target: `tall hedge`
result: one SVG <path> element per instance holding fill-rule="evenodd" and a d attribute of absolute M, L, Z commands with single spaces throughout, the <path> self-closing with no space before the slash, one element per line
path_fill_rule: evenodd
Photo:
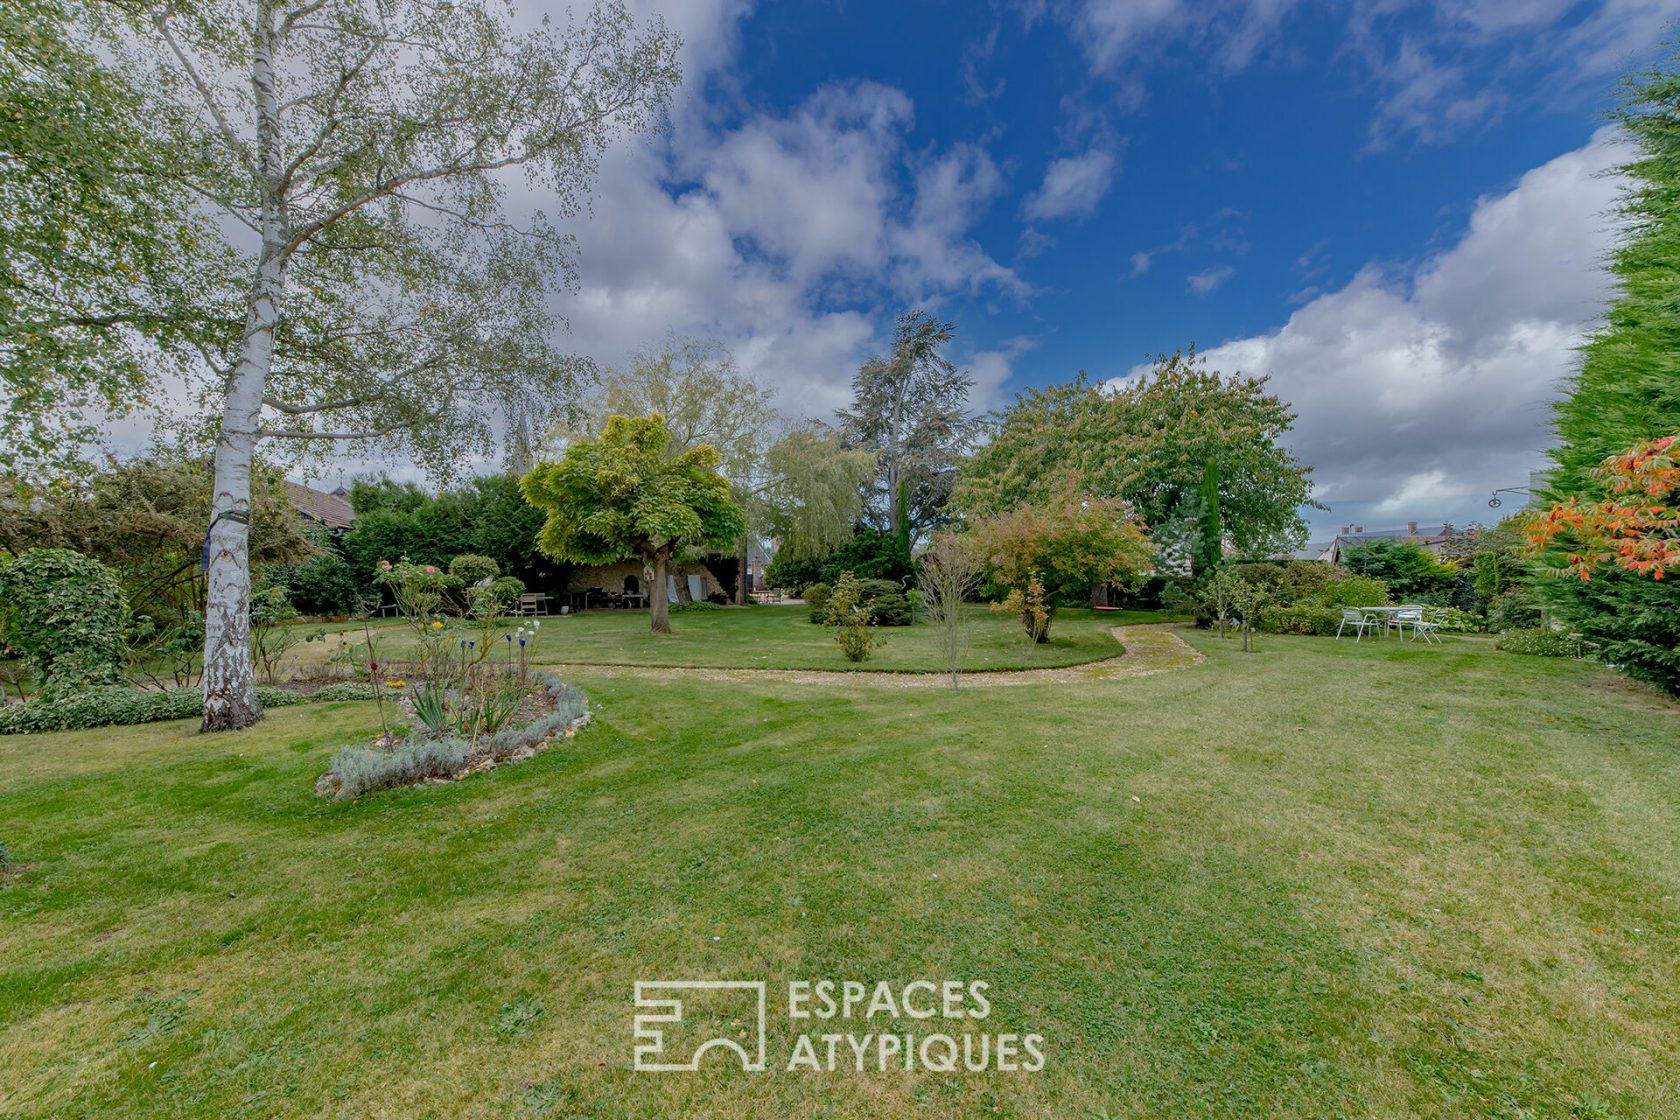
<path fill-rule="evenodd" d="M 1628 229 L 1609 260 L 1616 287 L 1603 327 L 1587 341 L 1567 395 L 1556 406 L 1555 425 L 1558 439 L 1545 498 L 1559 501 L 1578 494 L 1594 500 L 1603 495 L 1603 483 L 1590 473 L 1605 458 L 1643 440 L 1680 432 L 1680 65 L 1680 53 L 1672 53 L 1661 66 L 1629 79 L 1615 117 L 1635 145 L 1635 157 L 1621 169 L 1630 182 L 1619 207 Z M 1680 582 L 1613 573 L 1587 582 L 1554 576 L 1537 581 L 1539 592 L 1558 617 L 1598 645 L 1602 657 L 1636 677 L 1680 695 Z"/>
<path fill-rule="evenodd" d="M 114 572 L 97 560 L 68 549 L 36 549 L 0 566 L 0 620 L 6 643 L 20 650 L 35 664 L 43 696 L 60 696 L 88 687 L 122 683 L 125 667 L 124 629 L 128 616 L 125 596 Z"/>

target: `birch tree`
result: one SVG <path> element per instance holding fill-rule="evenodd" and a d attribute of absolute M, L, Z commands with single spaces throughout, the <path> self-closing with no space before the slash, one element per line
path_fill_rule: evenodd
<path fill-rule="evenodd" d="M 208 538 L 204 730 L 240 728 L 260 719 L 249 650 L 247 545 L 252 465 L 259 444 L 396 448 L 443 473 L 471 452 L 486 450 L 497 418 L 548 411 L 573 391 L 583 366 L 552 348 L 557 323 L 546 298 L 549 281 L 572 276 L 568 245 L 550 222 L 579 211 L 603 150 L 617 138 L 657 125 L 679 77 L 675 40 L 657 20 L 639 29 L 620 2 L 600 3 L 563 29 L 516 30 L 509 5 L 493 0 L 233 0 L 207 4 L 138 1 L 123 8 L 144 30 L 126 61 L 151 75 L 156 114 L 199 136 L 208 170 L 185 165 L 182 180 L 236 237 L 247 268 L 243 321 L 202 354 L 212 373 L 202 399 L 214 445 L 214 500 Z M 522 177 L 525 187 L 550 199 L 551 210 L 516 225 L 504 204 Z"/>

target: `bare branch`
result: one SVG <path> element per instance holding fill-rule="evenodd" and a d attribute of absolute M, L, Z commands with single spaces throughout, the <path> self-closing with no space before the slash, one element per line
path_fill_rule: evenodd
<path fill-rule="evenodd" d="M 291 404 L 271 395 L 265 395 L 262 402 L 265 406 L 287 415 L 306 415 L 352 407 L 367 403 L 375 398 L 367 396 L 358 396 L 312 405 L 299 405 Z"/>

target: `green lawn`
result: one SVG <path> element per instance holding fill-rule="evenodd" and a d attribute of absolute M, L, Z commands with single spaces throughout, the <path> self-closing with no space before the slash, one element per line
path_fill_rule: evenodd
<path fill-rule="evenodd" d="M 864 663 L 851 663 L 843 657 L 830 631 L 809 621 L 809 608 L 792 604 L 673 613 L 673 635 L 653 635 L 646 612 L 605 610 L 545 618 L 528 654 L 541 662 L 722 668 L 769 668 L 939 672 L 945 660 L 934 626 L 881 627 L 883 642 Z M 1123 652 L 1109 633 L 1112 626 L 1162 619 L 1154 612 L 1058 609 L 1049 642 L 1033 647 L 1014 618 L 977 605 L 970 609 L 970 646 L 964 656 L 964 668 L 975 671 L 1062 667 L 1113 657 Z M 387 620 L 376 628 L 383 657 L 405 657 L 416 643 L 407 626 Z M 296 663 L 323 658 L 338 648 L 337 637 L 325 642 L 299 643 L 290 655 Z M 360 640 L 360 625 L 342 624 L 331 628 L 351 641 Z"/>
<path fill-rule="evenodd" d="M 1437 647 L 1263 636 L 1257 654 L 1193 633 L 1206 663 L 1134 680 L 940 691 L 574 674 L 598 705 L 596 724 L 564 748 L 469 781 L 330 805 L 309 792 L 336 747 L 374 727 L 370 703 L 280 708 L 257 731 L 206 739 L 180 724 L 0 739 L 0 833 L 23 866 L 0 879 L 0 1114 L 9 1117 L 1354 1117 L 1661 1117 L 1680 1111 L 1680 709 L 1589 665 L 1510 656 L 1474 640 Z M 769 1073 L 638 1074 L 630 1069 L 634 981 L 686 979 L 985 979 L 991 986 L 990 1032 L 1041 1031 L 1048 1063 L 1041 1073 L 781 1072 L 793 1032 L 772 995 Z M 691 617 L 667 650 L 731 623 Z"/>

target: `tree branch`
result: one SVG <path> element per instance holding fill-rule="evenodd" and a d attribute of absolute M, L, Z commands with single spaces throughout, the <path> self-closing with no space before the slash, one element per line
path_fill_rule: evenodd
<path fill-rule="evenodd" d="M 209 86 L 169 28 L 168 17 L 162 10 L 153 13 L 153 24 L 189 77 L 215 122 L 223 140 L 256 182 L 261 178 L 253 158 L 226 117 Z"/>

